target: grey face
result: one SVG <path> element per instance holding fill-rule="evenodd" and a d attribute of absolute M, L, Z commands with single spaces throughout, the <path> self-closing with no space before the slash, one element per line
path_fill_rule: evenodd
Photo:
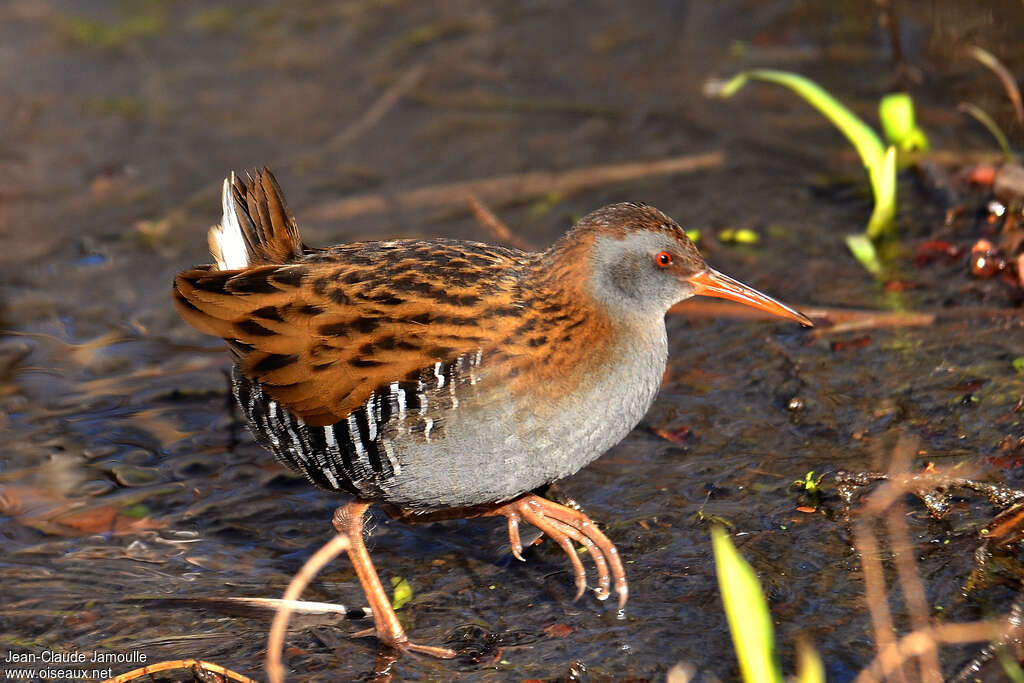
<path fill-rule="evenodd" d="M 592 263 L 591 294 L 611 310 L 615 310 L 627 316 L 661 316 L 674 304 L 695 294 L 693 286 L 685 279 L 708 268 L 685 235 L 675 236 L 660 230 L 644 230 L 626 234 L 621 240 L 609 235 L 599 235 L 595 240 Z"/>

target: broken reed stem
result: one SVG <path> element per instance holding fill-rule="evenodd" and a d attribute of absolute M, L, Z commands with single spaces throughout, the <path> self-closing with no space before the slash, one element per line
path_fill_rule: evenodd
<path fill-rule="evenodd" d="M 893 674 L 909 658 L 918 656 L 940 644 L 958 644 L 974 642 L 990 642 L 1011 637 L 1022 628 L 1008 620 L 938 624 L 919 631 L 915 631 L 902 637 L 887 649 L 880 649 L 872 663 L 859 673 L 854 683 L 879 683 Z"/>
<path fill-rule="evenodd" d="M 940 473 L 908 474 L 912 459 L 917 451 L 917 440 L 901 437 L 894 451 L 889 474 L 877 476 L 886 480 L 865 502 L 854 530 L 856 548 L 860 555 L 865 579 L 865 596 L 870 612 L 878 652 L 873 662 L 858 675 L 857 683 L 866 683 L 888 679 L 907 681 L 906 662 L 913 657 L 918 661 L 920 680 L 932 683 L 942 680 L 939 653 L 939 644 L 1005 640 L 1021 630 L 1022 626 L 1011 618 L 995 621 L 932 625 L 925 591 L 914 557 L 914 549 L 901 498 L 909 492 L 920 496 L 924 485 L 950 487 L 964 482 Z M 872 526 L 879 517 L 885 520 L 901 591 L 904 595 L 913 631 L 897 641 L 887 598 L 878 542 Z"/>
<path fill-rule="evenodd" d="M 466 199 L 471 211 L 479 224 L 500 241 L 525 251 L 534 251 L 535 247 L 513 233 L 507 225 L 502 221 L 475 195 L 469 194 Z"/>
<path fill-rule="evenodd" d="M 880 557 L 880 549 L 869 521 L 862 519 L 855 527 L 855 545 L 860 556 L 865 585 L 865 598 L 870 612 L 876 645 L 879 652 L 878 656 L 889 673 L 897 682 L 907 683 L 907 679 L 896 649 L 895 630 L 887 600 L 885 582 Z"/>
<path fill-rule="evenodd" d="M 910 531 L 904 516 L 905 510 L 902 505 L 898 504 L 892 507 L 886 515 L 886 522 L 890 547 L 894 555 L 894 560 L 901 589 L 904 594 L 912 628 L 917 632 L 925 632 L 930 626 L 929 612 L 927 600 L 914 557 L 915 552 L 910 539 Z M 923 649 L 918 655 L 921 678 L 925 683 L 940 683 L 942 679 L 937 646 L 933 641 L 930 646 Z"/>
<path fill-rule="evenodd" d="M 899 500 L 907 489 L 901 475 L 909 469 L 917 448 L 914 440 L 901 436 L 893 452 L 887 481 L 871 494 L 860 513 L 860 519 L 855 528 L 855 545 L 860 553 L 865 583 L 865 597 L 871 616 L 876 645 L 880 653 L 887 653 L 882 662 L 895 680 L 906 683 L 907 673 L 896 649 L 895 630 L 887 596 L 878 540 L 874 528 L 875 520 L 883 516 L 888 523 L 890 548 L 894 554 L 901 589 L 906 599 L 913 627 L 919 632 L 930 627 L 923 587 L 917 574 L 912 545 Z M 927 683 L 935 683 L 940 679 L 937 652 L 933 649 L 922 654 L 920 665 L 920 678 Z"/>
<path fill-rule="evenodd" d="M 269 634 L 265 667 L 271 683 L 284 683 L 284 670 L 282 662 L 282 653 L 285 634 L 292 610 L 290 601 L 295 601 L 306 587 L 323 567 L 341 553 L 347 551 L 350 546 L 349 538 L 343 534 L 338 534 L 321 548 L 303 565 L 290 582 L 283 596 L 283 601 L 276 613 Z"/>
<path fill-rule="evenodd" d="M 106 680 L 100 683 L 124 683 L 159 672 L 186 668 L 204 671 L 219 675 L 238 683 L 258 683 L 252 679 L 214 663 L 193 659 L 173 660 L 160 662 L 125 673 Z"/>
<path fill-rule="evenodd" d="M 1014 109 L 1018 123 L 1024 125 L 1024 106 L 1015 76 L 1000 60 L 991 53 L 977 46 L 972 45 L 967 48 L 967 54 L 991 70 L 1001 82 Z"/>
<path fill-rule="evenodd" d="M 395 105 L 402 97 L 418 84 L 426 70 L 423 63 L 414 66 L 408 70 L 379 98 L 365 111 L 361 117 L 346 127 L 325 144 L 325 148 L 333 153 L 338 151 L 366 133 L 375 126 Z"/>
<path fill-rule="evenodd" d="M 817 338 L 827 335 L 866 330 L 894 327 L 920 327 L 932 325 L 936 322 L 937 314 L 926 312 L 897 312 L 862 310 L 852 310 L 798 305 L 795 307 L 813 320 L 816 326 L 810 333 L 813 337 Z M 676 304 L 668 310 L 668 314 L 685 316 L 768 320 L 777 319 L 774 315 L 740 304 L 708 300 L 701 298 L 693 298 Z"/>
<path fill-rule="evenodd" d="M 454 207 L 466 207 L 466 195 L 473 195 L 493 206 L 522 201 L 549 194 L 571 195 L 590 188 L 613 183 L 630 181 L 657 175 L 688 173 L 720 167 L 724 162 L 724 153 L 717 152 L 656 160 L 579 168 L 560 172 L 546 172 L 540 171 L 428 186 L 391 194 L 381 193 L 354 196 L 317 205 L 302 212 L 306 219 L 321 221 L 340 221 L 363 215 L 402 210 Z"/>
<path fill-rule="evenodd" d="M 889 539 L 889 546 L 893 553 L 899 584 L 904 596 L 913 631 L 922 632 L 930 627 L 929 609 L 924 587 L 918 572 L 910 530 L 905 518 L 906 509 L 898 497 L 883 510 Z M 900 438 L 894 450 L 889 472 L 891 479 L 911 470 L 913 458 L 918 448 L 917 440 L 904 437 Z M 942 683 L 937 646 L 933 643 L 917 655 L 920 677 L 924 683 Z M 904 486 L 902 493 L 907 492 Z"/>

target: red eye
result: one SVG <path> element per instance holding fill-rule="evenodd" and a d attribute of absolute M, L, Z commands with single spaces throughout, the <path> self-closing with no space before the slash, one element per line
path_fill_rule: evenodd
<path fill-rule="evenodd" d="M 655 262 L 660 268 L 664 268 L 668 267 L 672 265 L 674 261 L 673 257 L 670 253 L 666 251 L 662 251 L 657 254 L 655 258 Z"/>

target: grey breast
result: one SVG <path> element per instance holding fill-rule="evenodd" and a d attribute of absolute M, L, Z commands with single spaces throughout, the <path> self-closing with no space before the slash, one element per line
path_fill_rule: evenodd
<path fill-rule="evenodd" d="M 463 506 L 505 501 L 577 472 L 624 438 L 644 416 L 657 394 L 668 356 L 664 324 L 652 330 L 649 339 L 633 340 L 612 355 L 617 361 L 602 372 L 593 374 L 573 394 L 528 409 L 488 381 L 485 358 L 475 392 L 465 392 L 457 409 L 442 412 L 435 419 L 431 441 L 395 440 L 395 447 L 403 474 L 386 482 L 388 500 L 404 507 L 425 509 Z"/>

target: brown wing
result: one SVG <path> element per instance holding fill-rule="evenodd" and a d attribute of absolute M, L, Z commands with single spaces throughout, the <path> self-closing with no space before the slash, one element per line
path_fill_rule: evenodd
<path fill-rule="evenodd" d="M 314 426 L 332 424 L 348 416 L 379 387 L 411 377 L 436 363 L 493 346 L 515 335 L 528 294 L 522 291 L 522 275 L 532 265 L 535 255 L 476 243 L 396 241 L 351 244 L 309 254 L 294 263 L 220 271 L 209 265 L 184 272 L 175 279 L 174 302 L 183 319 L 201 331 L 224 338 L 233 346 L 245 375 L 259 381 L 274 399 Z"/>

